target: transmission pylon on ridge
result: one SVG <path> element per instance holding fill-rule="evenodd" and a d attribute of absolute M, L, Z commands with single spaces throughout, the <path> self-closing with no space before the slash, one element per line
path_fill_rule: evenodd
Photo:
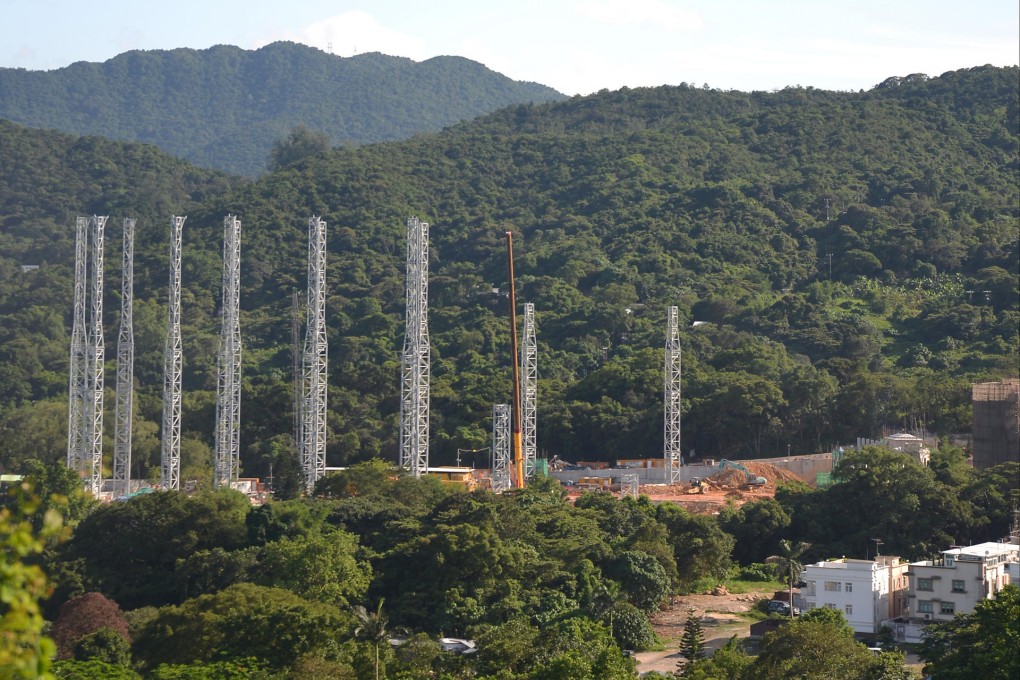
<path fill-rule="evenodd" d="M 240 272 L 240 240 L 241 222 L 234 215 L 228 215 L 224 220 L 222 291 L 223 300 L 220 345 L 217 364 L 217 384 L 214 486 L 229 488 L 238 480 L 240 469 L 240 424 L 242 351 L 239 316 Z"/>
<path fill-rule="evenodd" d="M 428 330 L 428 236 L 429 224 L 421 221 L 416 216 L 407 219 L 406 320 L 405 340 L 402 355 L 400 432 L 400 466 L 416 478 L 427 473 L 429 458 L 429 402 L 430 380 L 430 344 Z"/>

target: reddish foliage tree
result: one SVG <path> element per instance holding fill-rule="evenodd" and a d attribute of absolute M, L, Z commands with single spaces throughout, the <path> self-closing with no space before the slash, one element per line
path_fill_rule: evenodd
<path fill-rule="evenodd" d="M 109 628 L 131 643 L 128 623 L 117 603 L 96 592 L 90 592 L 78 597 L 70 599 L 61 606 L 58 616 L 51 629 L 51 635 L 57 645 L 60 660 L 72 658 L 75 644 L 83 637 L 101 628 Z"/>

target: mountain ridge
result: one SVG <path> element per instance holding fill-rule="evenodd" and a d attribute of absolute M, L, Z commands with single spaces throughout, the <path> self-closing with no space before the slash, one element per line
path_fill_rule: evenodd
<path fill-rule="evenodd" d="M 273 143 L 299 124 L 328 134 L 334 144 L 360 144 L 401 139 L 442 128 L 514 103 L 551 101 L 566 98 L 553 89 L 534 83 L 514 81 L 464 57 L 435 57 L 422 62 L 372 52 L 344 59 L 297 43 L 277 42 L 253 51 L 223 44 L 202 50 L 188 48 L 125 52 L 105 62 L 79 62 L 47 72 L 0 68 L 0 117 L 28 126 L 155 144 L 168 152 L 199 165 L 250 176 L 261 174 Z"/>

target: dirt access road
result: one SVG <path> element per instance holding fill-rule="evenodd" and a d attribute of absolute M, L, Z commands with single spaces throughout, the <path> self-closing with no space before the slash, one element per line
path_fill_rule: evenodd
<path fill-rule="evenodd" d="M 741 637 L 749 637 L 751 621 L 739 615 L 749 611 L 759 599 L 771 597 L 773 590 L 759 592 L 720 595 L 696 594 L 674 597 L 672 604 L 651 617 L 653 628 L 666 647 L 663 651 L 641 652 L 635 654 L 639 675 L 651 671 L 665 673 L 677 670 L 677 663 L 681 658 L 677 650 L 689 614 L 693 608 L 693 615 L 701 618 L 707 648 L 710 653 L 724 645 L 734 635 Z"/>

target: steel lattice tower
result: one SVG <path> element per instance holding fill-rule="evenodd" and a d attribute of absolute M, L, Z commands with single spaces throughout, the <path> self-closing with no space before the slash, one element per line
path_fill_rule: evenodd
<path fill-rule="evenodd" d="M 85 414 L 88 349 L 86 325 L 85 321 L 87 258 L 89 235 L 89 217 L 78 217 L 76 221 L 75 268 L 73 313 L 69 363 L 68 432 L 67 467 L 79 473 L 83 473 L 85 468 Z"/>
<path fill-rule="evenodd" d="M 92 216 L 91 314 L 88 337 L 88 371 L 87 382 L 88 400 L 86 406 L 85 458 L 87 486 L 94 496 L 98 497 L 102 484 L 105 346 L 103 321 L 104 267 L 104 235 L 107 216 Z"/>
<path fill-rule="evenodd" d="M 511 473 L 511 447 L 510 443 L 511 425 L 511 412 L 509 404 L 497 404 L 493 406 L 492 453 L 492 465 L 491 478 L 493 491 L 498 492 L 509 490 L 512 486 Z"/>
<path fill-rule="evenodd" d="M 133 262 L 135 219 L 124 219 L 123 224 L 122 279 L 121 313 L 117 349 L 115 424 L 115 433 L 113 467 L 113 491 L 115 495 L 123 495 L 130 491 L 131 450 L 132 446 L 134 338 L 133 333 Z"/>
<path fill-rule="evenodd" d="M 164 357 L 164 382 L 161 463 L 161 485 L 163 489 L 176 490 L 180 489 L 180 441 L 183 357 L 181 331 L 181 249 L 183 225 L 187 217 L 171 216 L 169 296 L 168 303 L 168 324 Z"/>
<path fill-rule="evenodd" d="M 678 319 L 678 307 L 672 305 L 668 310 L 667 335 L 665 350 L 664 383 L 664 460 L 666 479 L 670 484 L 679 482 L 682 462 L 681 437 L 681 386 L 682 366 Z"/>
<path fill-rule="evenodd" d="M 416 477 L 422 476 L 428 470 L 429 434 L 430 353 L 428 328 L 428 224 L 415 217 L 407 219 L 406 318 L 405 340 L 402 356 L 400 456 L 400 466 Z"/>
<path fill-rule="evenodd" d="M 315 483 L 325 474 L 327 391 L 327 367 L 328 351 L 325 314 L 326 223 L 316 216 L 309 219 L 308 264 L 308 281 L 305 340 L 302 366 L 303 386 L 300 458 L 307 492 L 311 493 Z"/>
<path fill-rule="evenodd" d="M 533 303 L 525 303 L 524 311 L 523 342 L 521 348 L 522 428 L 522 445 L 525 479 L 530 480 L 535 476 L 537 451 L 536 440 L 537 405 L 537 344 Z"/>
<path fill-rule="evenodd" d="M 222 295 L 222 319 L 220 345 L 217 366 L 217 385 L 214 486 L 228 488 L 238 479 L 240 470 L 240 446 L 241 362 L 242 348 L 239 317 L 240 271 L 240 240 L 241 222 L 234 215 L 228 215 L 224 220 Z"/>

